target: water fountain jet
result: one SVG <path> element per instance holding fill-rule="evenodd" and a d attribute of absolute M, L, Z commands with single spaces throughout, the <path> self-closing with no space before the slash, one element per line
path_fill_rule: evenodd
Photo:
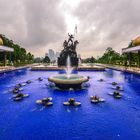
<path fill-rule="evenodd" d="M 73 66 L 72 68 L 70 59 L 69 55 L 67 58 L 65 72 L 66 70 L 66 75 L 69 80 L 71 74 L 73 70 Z"/>

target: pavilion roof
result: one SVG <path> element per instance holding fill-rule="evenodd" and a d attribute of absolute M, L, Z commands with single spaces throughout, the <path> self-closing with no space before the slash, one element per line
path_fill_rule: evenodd
<path fill-rule="evenodd" d="M 140 44 L 139 46 L 131 47 L 127 48 L 129 47 L 125 48 L 123 48 L 122 51 L 122 53 L 127 53 L 131 52 L 136 53 L 139 51 L 140 51 Z"/>
<path fill-rule="evenodd" d="M 14 50 L 14 49 L 6 46 L 0 45 L 0 52 L 13 52 Z"/>

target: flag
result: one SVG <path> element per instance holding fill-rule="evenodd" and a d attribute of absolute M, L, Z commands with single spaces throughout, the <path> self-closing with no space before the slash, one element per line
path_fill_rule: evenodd
<path fill-rule="evenodd" d="M 77 35 L 77 23 L 75 26 L 75 32 Z"/>
<path fill-rule="evenodd" d="M 77 25 L 76 23 L 74 30 L 74 37 L 77 33 Z"/>

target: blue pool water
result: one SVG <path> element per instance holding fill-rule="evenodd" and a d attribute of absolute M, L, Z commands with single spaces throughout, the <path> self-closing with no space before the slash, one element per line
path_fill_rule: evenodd
<path fill-rule="evenodd" d="M 90 76 L 90 85 L 87 89 L 83 90 L 75 91 L 61 91 L 50 88 L 44 84 L 48 83 L 47 78 L 58 73 L 57 71 L 31 71 L 27 69 L 22 70 L 6 73 L 0 75 L 0 140 L 66 140 L 132 140 L 140 140 L 140 76 L 133 74 L 125 73 L 118 71 L 108 69 L 104 72 L 102 71 L 98 72 L 94 71 L 83 71 L 77 73 L 84 75 Z M 30 79 L 33 81 L 31 84 L 25 86 L 23 93 L 28 93 L 30 97 L 18 102 L 15 102 L 11 100 L 12 95 L 10 91 L 17 83 L 26 81 Z M 115 99 L 107 94 L 113 91 L 111 83 L 114 81 L 119 82 L 124 88 L 123 95 L 123 99 Z M 44 97 L 49 97 L 50 95 L 53 99 L 54 105 L 48 108 L 43 108 L 40 106 L 36 105 L 35 101 Z M 69 98 L 74 97 L 78 101 L 82 103 L 81 107 L 69 107 L 63 106 L 63 102 Z M 90 95 L 96 95 L 103 97 L 106 101 L 105 103 L 97 104 L 91 104 L 89 98 Z M 41 76 L 44 80 L 40 82 L 36 79 Z M 105 82 L 100 82 L 97 80 L 101 78 L 105 79 Z"/>

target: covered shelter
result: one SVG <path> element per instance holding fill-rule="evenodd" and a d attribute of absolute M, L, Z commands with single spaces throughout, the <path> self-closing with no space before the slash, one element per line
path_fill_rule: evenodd
<path fill-rule="evenodd" d="M 1 37 L 0 40 L 0 53 L 3 52 L 4 54 L 4 61 L 3 59 L 4 66 L 6 66 L 7 54 L 15 51 L 14 50 L 14 49 L 3 45 L 3 41 Z"/>
<path fill-rule="evenodd" d="M 138 55 L 138 66 L 140 69 L 140 36 L 130 42 L 129 46 L 127 48 L 123 48 L 122 51 L 123 54 L 128 54 L 129 67 L 130 65 L 131 67 L 131 53 L 137 53 Z"/>

